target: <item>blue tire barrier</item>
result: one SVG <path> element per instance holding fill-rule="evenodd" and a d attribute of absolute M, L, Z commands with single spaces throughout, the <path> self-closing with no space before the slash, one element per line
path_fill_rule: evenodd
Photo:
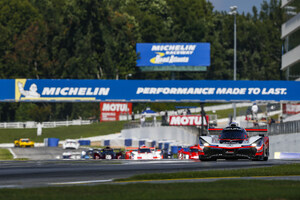
<path fill-rule="evenodd" d="M 91 145 L 91 141 L 89 140 L 80 140 L 78 141 L 81 147 L 82 146 L 90 146 Z"/>
<path fill-rule="evenodd" d="M 171 143 L 164 143 L 164 150 L 169 150 L 170 144 Z"/>
<path fill-rule="evenodd" d="M 104 140 L 104 146 L 110 146 L 110 140 Z"/>
<path fill-rule="evenodd" d="M 125 146 L 127 147 L 131 147 L 132 145 L 132 139 L 125 139 Z"/>
<path fill-rule="evenodd" d="M 179 147 L 177 146 L 171 146 L 171 153 L 173 154 L 177 154 L 178 152 Z"/>
<path fill-rule="evenodd" d="M 57 138 L 48 138 L 48 147 L 58 147 L 59 141 L 59 139 Z"/>
<path fill-rule="evenodd" d="M 159 145 L 159 149 L 163 149 L 163 143 L 159 143 L 158 147 Z"/>
<path fill-rule="evenodd" d="M 156 141 L 152 141 L 151 143 L 151 147 L 155 147 L 156 145 Z"/>
<path fill-rule="evenodd" d="M 144 146 L 145 144 L 145 140 L 140 140 L 139 142 L 139 146 Z"/>

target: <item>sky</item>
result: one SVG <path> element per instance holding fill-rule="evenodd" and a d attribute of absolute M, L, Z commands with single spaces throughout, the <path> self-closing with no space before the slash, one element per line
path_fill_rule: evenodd
<path fill-rule="evenodd" d="M 213 4 L 214 8 L 214 10 L 219 11 L 224 11 L 229 12 L 230 10 L 230 6 L 237 6 L 238 8 L 238 12 L 241 13 L 243 12 L 248 13 L 248 12 L 252 14 L 252 7 L 255 6 L 256 6 L 257 10 L 260 11 L 261 3 L 265 0 L 206 0 L 209 1 Z M 268 1 L 270 0 L 266 0 Z"/>

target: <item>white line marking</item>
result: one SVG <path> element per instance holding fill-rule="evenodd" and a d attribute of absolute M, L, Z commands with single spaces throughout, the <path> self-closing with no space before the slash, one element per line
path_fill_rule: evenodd
<path fill-rule="evenodd" d="M 114 181 L 111 179 L 107 179 L 109 180 L 97 180 L 83 181 L 67 182 L 49 183 L 51 184 L 49 185 L 62 185 L 77 184 L 83 184 L 98 183 L 110 182 Z"/>
<path fill-rule="evenodd" d="M 17 157 L 17 156 L 10 147 L 9 150 L 11 154 L 12 154 L 14 159 L 18 158 Z"/>
<path fill-rule="evenodd" d="M 15 185 L 0 185 L 0 189 L 5 188 L 16 188 L 20 186 Z"/>

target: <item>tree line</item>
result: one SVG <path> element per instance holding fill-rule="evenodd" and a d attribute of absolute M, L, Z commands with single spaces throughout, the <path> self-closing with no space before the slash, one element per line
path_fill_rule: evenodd
<path fill-rule="evenodd" d="M 132 74 L 132 79 L 147 79 L 166 80 L 171 78 L 171 72 L 141 72 L 136 65 L 137 56 L 135 50 L 136 43 L 199 42 L 209 42 L 211 46 L 211 63 L 206 72 L 175 72 L 176 79 L 185 80 L 233 80 L 233 17 L 224 12 L 214 11 L 211 3 L 205 0 L 51 0 L 0 0 L 0 79 L 26 78 L 39 79 L 125 79 L 128 74 Z M 281 25 L 285 17 L 279 0 L 263 1 L 259 13 L 256 7 L 252 7 L 252 13 L 237 13 L 237 80 L 279 80 L 285 78 L 280 70 L 282 42 L 280 38 Z M 33 120 L 40 121 L 82 117 L 87 118 L 92 116 L 99 117 L 99 103 L 0 103 L 0 121 Z M 156 109 L 167 109 L 166 105 L 159 104 Z M 140 104 L 135 108 L 142 108 Z"/>

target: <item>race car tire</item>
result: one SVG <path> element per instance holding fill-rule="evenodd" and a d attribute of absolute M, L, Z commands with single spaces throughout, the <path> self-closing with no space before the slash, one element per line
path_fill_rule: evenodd
<path fill-rule="evenodd" d="M 266 154 L 263 159 L 263 161 L 268 161 L 269 153 L 269 149 L 267 149 Z"/>
<path fill-rule="evenodd" d="M 95 159 L 97 160 L 101 158 L 100 157 L 99 155 L 95 155 L 94 158 Z"/>

